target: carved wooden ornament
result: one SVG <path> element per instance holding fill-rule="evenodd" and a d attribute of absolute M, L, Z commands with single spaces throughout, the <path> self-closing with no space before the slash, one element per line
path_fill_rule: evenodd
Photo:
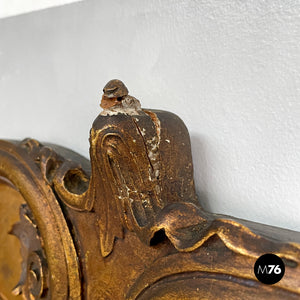
<path fill-rule="evenodd" d="M 94 122 L 90 134 L 90 161 L 67 149 L 52 144 L 42 144 L 30 138 L 20 142 L 0 140 L 0 209 L 2 218 L 0 224 L 0 299 L 103 299 L 300 299 L 300 233 L 206 212 L 201 208 L 195 192 L 189 134 L 183 122 L 175 115 L 169 112 L 142 109 L 138 100 L 128 94 L 126 86 L 120 80 L 112 80 L 104 88 L 101 103 L 103 110 Z M 259 282 L 254 273 L 254 265 L 259 256 L 271 252 L 281 258 L 285 266 L 284 276 L 278 283 L 270 285 Z"/>

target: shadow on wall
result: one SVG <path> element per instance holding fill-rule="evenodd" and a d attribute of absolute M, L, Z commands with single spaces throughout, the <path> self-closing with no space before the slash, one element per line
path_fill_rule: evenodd
<path fill-rule="evenodd" d="M 209 167 L 209 161 L 211 160 L 210 156 L 212 151 L 209 151 L 209 143 L 205 137 L 195 133 L 190 134 L 192 153 L 194 169 L 194 176 L 196 187 L 196 192 L 201 205 L 204 210 L 212 212 L 212 208 L 210 204 L 208 192 L 210 183 L 209 177 L 211 171 L 212 171 Z"/>

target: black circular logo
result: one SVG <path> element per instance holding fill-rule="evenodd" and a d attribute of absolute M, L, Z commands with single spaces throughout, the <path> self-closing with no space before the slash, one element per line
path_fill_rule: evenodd
<path fill-rule="evenodd" d="M 281 258 L 274 254 L 264 254 L 258 258 L 254 266 L 254 271 L 255 275 L 259 281 L 265 284 L 274 284 L 280 281 L 284 275 L 285 271 L 285 266 Z"/>

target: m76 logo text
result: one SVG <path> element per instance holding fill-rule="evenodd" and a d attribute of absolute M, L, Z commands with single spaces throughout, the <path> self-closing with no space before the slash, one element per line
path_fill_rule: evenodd
<path fill-rule="evenodd" d="M 258 268 L 257 273 L 260 274 L 260 273 L 262 274 L 266 273 L 267 274 L 272 274 L 274 272 L 276 274 L 280 274 L 282 271 L 280 267 L 280 265 L 267 265 L 263 266 L 259 265 Z"/>

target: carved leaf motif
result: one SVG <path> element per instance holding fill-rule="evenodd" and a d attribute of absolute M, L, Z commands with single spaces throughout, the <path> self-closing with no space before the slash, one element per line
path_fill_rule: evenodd
<path fill-rule="evenodd" d="M 102 255 L 106 256 L 111 252 L 115 237 L 123 238 L 123 227 L 134 231 L 143 238 L 141 234 L 145 228 L 149 228 L 153 224 L 156 213 L 163 206 L 160 199 L 157 194 L 156 188 L 157 182 L 151 178 L 152 167 L 145 147 L 144 140 L 131 117 L 128 117 L 124 126 L 112 126 L 99 130 L 92 139 L 91 155 L 92 159 L 92 176 L 91 183 L 94 187 L 94 210 L 99 213 L 100 218 L 99 223 Z"/>

